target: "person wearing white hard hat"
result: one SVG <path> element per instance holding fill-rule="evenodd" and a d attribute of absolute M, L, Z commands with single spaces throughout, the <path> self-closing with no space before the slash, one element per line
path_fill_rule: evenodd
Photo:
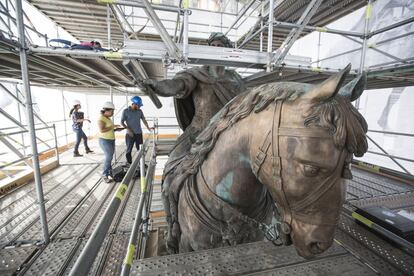
<path fill-rule="evenodd" d="M 82 128 L 83 126 L 83 122 L 88 121 L 90 124 L 90 120 L 86 118 L 84 118 L 84 113 L 79 111 L 80 107 L 81 109 L 81 104 L 79 100 L 74 100 L 72 106 L 72 108 L 69 115 L 72 119 L 73 123 L 72 128 L 76 135 L 76 139 L 73 156 L 75 157 L 79 157 L 84 156 L 79 153 L 79 146 L 81 142 L 82 138 L 83 140 L 86 153 L 93 153 L 93 152 L 89 147 L 87 141 L 88 139 Z"/>
<path fill-rule="evenodd" d="M 114 131 L 118 131 L 124 129 L 118 125 L 114 125 L 110 117 L 112 117 L 114 113 L 115 105 L 111 102 L 105 102 L 102 107 L 101 114 L 98 120 L 99 134 L 99 142 L 100 146 L 104 152 L 105 158 L 103 166 L 103 180 L 108 183 L 113 182 L 112 167 L 111 163 L 112 161 L 115 148 L 115 136 Z"/>

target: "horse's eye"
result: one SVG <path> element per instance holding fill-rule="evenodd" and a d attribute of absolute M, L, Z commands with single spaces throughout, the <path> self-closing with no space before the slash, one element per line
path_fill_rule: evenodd
<path fill-rule="evenodd" d="M 304 165 L 304 175 L 308 177 L 312 177 L 315 176 L 319 173 L 320 169 L 320 168 L 315 166 L 309 165 Z"/>

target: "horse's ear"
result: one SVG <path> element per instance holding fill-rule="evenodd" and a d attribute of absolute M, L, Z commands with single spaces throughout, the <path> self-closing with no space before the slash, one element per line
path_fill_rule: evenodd
<path fill-rule="evenodd" d="M 352 102 L 359 98 L 362 94 L 365 89 L 367 80 L 367 75 L 365 71 L 356 78 L 344 86 L 339 90 L 339 94 L 347 98 Z"/>
<path fill-rule="evenodd" d="M 330 77 L 326 80 L 320 84 L 315 86 L 312 90 L 304 94 L 303 98 L 309 100 L 313 102 L 317 102 L 329 99 L 337 94 L 345 78 L 349 72 L 352 64 L 348 64 L 345 68 L 336 74 Z"/>

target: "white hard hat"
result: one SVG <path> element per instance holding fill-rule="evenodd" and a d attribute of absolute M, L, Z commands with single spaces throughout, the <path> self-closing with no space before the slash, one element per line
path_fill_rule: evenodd
<path fill-rule="evenodd" d="M 82 103 L 78 100 L 74 100 L 72 105 L 74 106 L 79 105 Z"/>
<path fill-rule="evenodd" d="M 93 39 L 92 42 L 98 43 L 102 46 L 100 47 L 103 47 L 103 43 L 102 40 L 98 39 Z"/>
<path fill-rule="evenodd" d="M 113 103 L 111 102 L 105 102 L 102 107 L 104 109 L 115 109 L 115 107 Z"/>

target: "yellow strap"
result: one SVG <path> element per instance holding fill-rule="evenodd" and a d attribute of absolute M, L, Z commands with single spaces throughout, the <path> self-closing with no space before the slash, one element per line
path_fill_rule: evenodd
<path fill-rule="evenodd" d="M 371 43 L 367 45 L 369 49 L 370 48 L 376 48 L 376 43 Z"/>
<path fill-rule="evenodd" d="M 322 72 L 322 69 L 319 67 L 312 67 L 312 71 L 317 72 Z"/>
<path fill-rule="evenodd" d="M 107 51 L 109 52 L 104 52 L 104 57 L 109 60 L 122 60 L 123 58 L 123 56 L 121 52 L 115 52 Z"/>
<path fill-rule="evenodd" d="M 370 19 L 371 18 L 372 10 L 372 4 L 368 4 L 366 10 L 366 19 Z"/>
<path fill-rule="evenodd" d="M 117 1 L 115 0 L 97 0 L 97 3 L 102 4 L 113 4 Z"/>
<path fill-rule="evenodd" d="M 125 195 L 126 191 L 128 187 L 126 184 L 122 183 L 118 188 L 116 194 L 115 193 L 115 198 L 117 198 L 121 200 L 122 201 Z"/>
<path fill-rule="evenodd" d="M 372 228 L 373 222 L 357 213 L 353 212 L 352 215 L 352 217 L 361 222 L 367 226 L 371 228 Z"/>
<path fill-rule="evenodd" d="M 135 245 L 131 244 L 130 244 L 128 248 L 127 254 L 124 261 L 124 264 L 131 266 L 132 265 L 133 257 L 135 250 Z"/>
<path fill-rule="evenodd" d="M 378 172 L 380 171 L 380 166 L 368 164 L 364 162 L 360 161 L 359 160 L 358 165 L 359 165 L 363 167 L 365 167 L 373 171 Z"/>
<path fill-rule="evenodd" d="M 184 0 L 183 3 L 183 7 L 184 9 L 188 9 L 189 7 L 189 0 Z"/>
<path fill-rule="evenodd" d="M 141 193 L 145 192 L 146 190 L 146 179 L 145 177 L 141 177 Z"/>
<path fill-rule="evenodd" d="M 327 32 L 327 28 L 325 27 L 316 27 L 316 31 L 321 32 Z"/>

